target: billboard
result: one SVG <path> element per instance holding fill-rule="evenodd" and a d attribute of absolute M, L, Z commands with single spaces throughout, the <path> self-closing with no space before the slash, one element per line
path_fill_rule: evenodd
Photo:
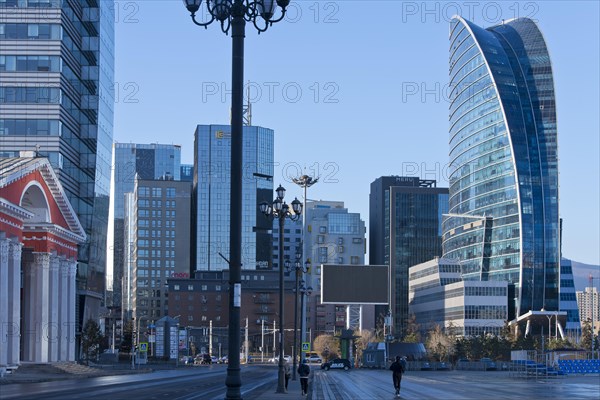
<path fill-rule="evenodd" d="M 384 305 L 388 304 L 389 296 L 389 279 L 388 266 L 383 265 L 337 265 L 323 264 L 321 267 L 321 302 L 325 304 L 365 304 Z"/>

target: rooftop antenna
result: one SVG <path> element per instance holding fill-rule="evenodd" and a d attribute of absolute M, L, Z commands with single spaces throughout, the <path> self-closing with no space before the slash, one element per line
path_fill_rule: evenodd
<path fill-rule="evenodd" d="M 251 112 L 250 91 L 250 82 L 248 82 L 247 87 L 247 104 L 242 106 L 243 120 L 243 125 L 246 126 L 251 126 L 252 113 Z M 231 108 L 230 110 L 229 116 L 230 118 L 230 125 L 231 123 Z"/>
<path fill-rule="evenodd" d="M 250 126 L 253 124 L 251 123 L 252 117 L 252 106 L 250 100 L 250 82 L 248 82 L 247 89 L 247 103 L 243 108 L 243 124 L 246 126 Z"/>

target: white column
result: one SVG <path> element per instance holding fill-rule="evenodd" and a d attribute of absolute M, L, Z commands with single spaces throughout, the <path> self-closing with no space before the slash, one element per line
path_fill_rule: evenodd
<path fill-rule="evenodd" d="M 58 285 L 59 267 L 59 258 L 54 255 L 50 257 L 49 280 L 49 300 L 47 304 L 48 308 L 48 327 L 46 330 L 48 345 L 49 361 L 52 362 L 58 361 L 59 339 L 60 339 L 58 325 L 59 303 L 59 289 Z"/>
<path fill-rule="evenodd" d="M 0 239 L 0 366 L 6 366 L 8 362 L 8 345 L 9 309 L 9 300 L 8 293 L 9 281 L 9 276 L 8 272 L 9 268 L 9 239 Z"/>
<path fill-rule="evenodd" d="M 68 298 L 68 313 L 67 317 L 68 325 L 68 342 L 67 361 L 75 361 L 75 311 L 76 289 L 76 284 L 75 277 L 77 266 L 76 261 L 70 261 L 68 264 L 68 281 L 67 279 L 69 297 Z"/>
<path fill-rule="evenodd" d="M 9 247 L 8 280 L 8 299 L 9 297 L 8 312 L 7 341 L 8 347 L 7 357 L 9 365 L 18 365 L 20 362 L 21 300 L 21 264 L 22 244 L 17 242 L 11 242 Z"/>
<path fill-rule="evenodd" d="M 59 281 L 58 285 L 59 289 L 59 303 L 58 307 L 59 335 L 60 339 L 59 346 L 59 352 L 58 357 L 59 361 L 66 361 L 68 357 L 68 301 L 69 297 L 68 286 L 68 268 L 69 262 L 65 259 L 61 259 L 59 269 Z"/>
<path fill-rule="evenodd" d="M 32 254 L 28 251 L 25 255 L 23 285 L 23 311 L 21 331 L 23 338 L 23 361 L 34 361 L 34 357 L 33 353 L 35 346 L 35 329 L 36 317 L 34 311 L 35 297 L 36 289 L 34 286 L 34 276 L 36 271 Z"/>
<path fill-rule="evenodd" d="M 49 316 L 48 304 L 50 300 L 49 296 L 50 258 L 50 254 L 45 252 L 33 252 L 34 259 L 35 271 L 33 279 L 35 294 L 34 313 L 36 317 L 35 322 L 35 352 L 33 361 L 38 362 L 48 362 L 48 342 L 47 335 Z"/>

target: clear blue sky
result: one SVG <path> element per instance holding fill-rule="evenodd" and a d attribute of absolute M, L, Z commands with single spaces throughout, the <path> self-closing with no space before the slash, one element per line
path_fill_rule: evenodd
<path fill-rule="evenodd" d="M 560 214 L 564 220 L 563 255 L 585 263 L 600 264 L 599 55 L 599 2 L 595 1 L 489 2 L 299 1 L 291 4 L 288 18 L 260 35 L 248 25 L 245 43 L 245 77 L 253 104 L 253 124 L 275 129 L 276 185 L 280 183 L 287 187 L 289 196 L 302 196 L 290 179 L 305 170 L 322 181 L 308 190 L 310 199 L 343 200 L 351 212 L 359 212 L 368 225 L 368 201 L 370 182 L 383 175 L 407 175 L 438 180 L 440 186 L 447 186 L 448 134 L 448 35 L 450 18 L 457 13 L 485 28 L 505 20 L 526 15 L 537 21 L 546 39 L 553 63 L 558 115 L 560 171 Z M 180 0 L 116 1 L 116 91 L 115 140 L 120 142 L 181 144 L 183 163 L 193 163 L 193 135 L 196 124 L 229 124 L 231 77 L 231 40 L 214 24 L 206 30 L 194 25 Z"/>

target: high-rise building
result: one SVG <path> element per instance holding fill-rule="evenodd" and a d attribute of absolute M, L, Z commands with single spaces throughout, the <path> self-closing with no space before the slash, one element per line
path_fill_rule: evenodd
<path fill-rule="evenodd" d="M 359 312 L 359 305 L 349 309 L 346 304 L 322 304 L 320 295 L 321 291 L 321 264 L 335 264 L 364 265 L 365 257 L 366 230 L 365 223 L 360 217 L 360 213 L 350 213 L 342 201 L 308 201 L 306 211 L 306 230 L 305 234 L 307 257 L 311 262 L 311 270 L 305 275 L 306 285 L 313 287 L 313 295 L 309 297 L 306 303 L 306 327 L 313 332 L 312 337 L 322 334 L 337 332 L 347 328 L 349 324 L 353 327 L 358 327 L 362 322 L 358 320 Z M 367 325 L 372 328 L 374 317 L 373 306 L 364 306 L 362 316 Z"/>
<path fill-rule="evenodd" d="M 125 238 L 130 245 L 132 259 L 126 256 L 127 264 L 132 267 L 124 272 L 124 280 L 130 284 L 130 299 L 124 299 L 124 307 L 131 304 L 131 316 L 135 318 L 137 326 L 144 327 L 166 315 L 168 311 L 167 292 L 167 280 L 171 278 L 190 278 L 190 236 L 191 220 L 190 216 L 191 206 L 191 183 L 169 179 L 155 180 L 144 180 L 136 177 L 132 199 L 133 207 L 127 209 L 134 215 L 125 215 L 128 225 L 128 232 L 133 234 Z"/>
<path fill-rule="evenodd" d="M 14 0 L 0 0 L 0 128 L 0 157 L 18 157 L 24 149 L 49 159 L 87 235 L 85 243 L 79 245 L 77 273 L 77 326 L 89 318 L 96 318 L 104 295 L 106 264 L 106 237 L 108 218 L 111 150 L 113 131 L 114 82 L 114 1 Z"/>
<path fill-rule="evenodd" d="M 228 269 L 230 233 L 230 210 L 231 128 L 227 125 L 198 125 L 195 133 L 193 190 L 192 205 L 192 269 L 200 271 L 217 271 Z M 273 201 L 273 182 L 274 130 L 257 126 L 243 126 L 242 217 L 242 269 L 272 269 L 271 260 L 271 221 L 259 212 L 259 203 Z"/>
<path fill-rule="evenodd" d="M 108 243 L 107 262 L 107 280 L 108 296 L 112 293 L 106 304 L 118 308 L 123 302 L 122 296 L 123 274 L 126 268 L 126 261 L 125 250 L 126 246 L 124 225 L 125 221 L 125 193 L 133 193 L 136 176 L 140 179 L 150 180 L 162 178 L 179 181 L 181 170 L 181 149 L 180 145 L 153 144 L 113 143 L 113 167 L 112 174 L 108 234 L 107 239 Z"/>
<path fill-rule="evenodd" d="M 587 321 L 593 321 L 594 329 L 596 333 L 600 331 L 600 294 L 597 288 L 593 286 L 586 287 L 584 291 L 577 291 L 576 294 L 577 301 L 579 308 L 580 321 L 584 322 Z"/>
<path fill-rule="evenodd" d="M 450 50 L 449 59 L 451 98 L 449 113 L 449 179 L 450 183 L 449 214 L 444 223 L 443 251 L 446 258 L 460 260 L 464 279 L 483 280 L 504 280 L 515 286 L 514 297 L 509 300 L 509 319 L 515 319 L 531 311 L 557 311 L 559 306 L 560 267 L 558 173 L 556 111 L 552 66 L 544 38 L 536 24 L 528 18 L 518 18 L 484 29 L 460 17 L 455 17 L 450 24 Z"/>
<path fill-rule="evenodd" d="M 288 260 L 293 264 L 296 260 L 296 255 L 301 254 L 303 250 L 302 247 L 302 225 L 303 219 L 301 218 L 297 220 L 286 219 L 284 227 L 284 245 L 283 254 L 284 258 L 283 263 L 285 269 L 285 261 Z M 279 256 L 279 220 L 275 218 L 272 222 L 272 268 L 278 271 L 280 263 L 278 258 Z M 285 271 L 285 276 L 295 279 L 295 275 L 289 271 Z"/>
<path fill-rule="evenodd" d="M 409 317 L 408 298 L 408 273 L 411 266 L 428 261 L 441 254 L 442 216 L 448 210 L 448 189 L 436 187 L 436 180 L 422 180 L 417 177 L 383 176 L 371 183 L 369 206 L 370 210 L 369 225 L 369 259 L 371 265 L 388 265 L 390 269 L 390 301 L 389 308 L 385 306 L 376 306 L 378 325 L 389 311 L 392 322 L 391 334 L 400 339 L 404 335 Z"/>

